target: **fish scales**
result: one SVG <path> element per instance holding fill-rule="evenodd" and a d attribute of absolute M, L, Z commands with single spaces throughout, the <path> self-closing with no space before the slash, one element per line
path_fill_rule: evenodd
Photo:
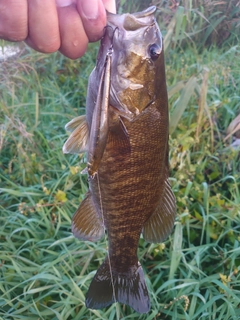
<path fill-rule="evenodd" d="M 117 301 L 129 305 L 139 313 L 147 313 L 150 308 L 150 302 L 142 268 L 138 261 L 137 252 L 138 244 L 141 233 L 147 242 L 161 242 L 168 236 L 173 227 L 176 208 L 175 199 L 168 181 L 168 107 L 162 38 L 154 17 L 155 7 L 151 7 L 140 13 L 119 15 L 108 14 L 108 25 L 101 43 L 96 66 L 89 79 L 86 117 L 79 117 L 77 121 L 72 120 L 66 127 L 74 131 L 63 147 L 64 152 L 74 152 L 79 153 L 87 150 L 88 156 L 89 191 L 73 217 L 72 232 L 78 239 L 96 241 L 102 238 L 106 229 L 108 238 L 108 255 L 91 282 L 86 298 L 86 306 L 95 309 L 103 308 Z M 107 105 L 100 99 L 102 94 L 106 97 Z M 100 82 L 96 87 L 96 80 Z M 79 127 L 75 124 L 79 120 Z"/>
<path fill-rule="evenodd" d="M 126 250 L 121 253 L 116 262 L 117 267 L 124 264 L 122 261 L 126 261 L 125 269 L 129 267 L 129 261 L 136 256 L 136 252 L 139 239 L 143 224 L 150 216 L 159 201 L 159 195 L 161 195 L 162 184 L 161 171 L 163 175 L 163 164 L 165 164 L 166 150 L 162 150 L 161 143 L 158 143 L 156 148 L 156 142 L 153 138 L 162 134 L 162 128 L 158 125 L 160 114 L 156 115 L 157 111 L 150 108 L 144 116 L 144 122 L 141 118 L 137 120 L 128 129 L 131 146 L 131 157 L 127 157 L 118 159 L 117 146 L 107 144 L 106 150 L 100 167 L 98 172 L 101 189 L 102 207 L 108 233 L 110 259 L 113 267 L 115 263 L 115 257 L 114 252 L 126 247 Z M 143 132 L 143 125 L 148 127 L 148 140 L 139 133 Z M 116 180 L 111 183 L 108 178 L 114 176 Z M 153 157 L 157 165 L 151 165 Z M 93 188 L 95 188 L 96 181 L 92 181 Z M 122 183 L 117 183 L 119 175 Z M 107 218 L 111 215 L 111 219 Z"/>

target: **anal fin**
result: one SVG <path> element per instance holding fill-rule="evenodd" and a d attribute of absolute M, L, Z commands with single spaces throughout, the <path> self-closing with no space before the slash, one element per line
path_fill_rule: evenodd
<path fill-rule="evenodd" d="M 95 206 L 90 192 L 88 192 L 86 196 L 75 213 L 72 220 L 72 231 L 74 236 L 82 240 L 94 241 L 98 241 L 103 237 L 104 233 L 104 227 L 102 219 Z"/>
<path fill-rule="evenodd" d="M 176 211 L 176 202 L 175 197 L 171 189 L 168 179 L 166 178 L 164 182 L 164 189 L 163 194 L 159 203 L 154 212 L 150 217 L 145 223 L 143 227 L 143 235 L 144 239 L 148 242 L 154 243 L 158 243 L 164 241 L 171 232 L 173 228 L 175 219 Z"/>

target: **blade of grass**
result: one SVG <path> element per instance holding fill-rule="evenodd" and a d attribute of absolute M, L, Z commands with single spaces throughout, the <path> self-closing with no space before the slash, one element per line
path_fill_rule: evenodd
<path fill-rule="evenodd" d="M 176 128 L 177 127 L 182 115 L 186 109 L 191 98 L 193 94 L 197 84 L 197 80 L 195 77 L 191 77 L 186 84 L 182 91 L 178 100 L 175 105 L 173 112 L 171 113 L 170 120 L 170 124 L 169 131 L 171 135 L 175 130 Z"/>

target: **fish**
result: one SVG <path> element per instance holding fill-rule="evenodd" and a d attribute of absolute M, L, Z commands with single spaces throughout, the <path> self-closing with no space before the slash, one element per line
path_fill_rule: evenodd
<path fill-rule="evenodd" d="M 73 119 L 64 127 L 71 133 L 63 148 L 63 153 L 87 153 L 87 166 L 85 171 L 89 178 L 89 189 L 72 219 L 72 234 L 82 241 L 99 241 L 107 232 L 108 244 L 108 254 L 93 278 L 86 295 L 86 307 L 92 309 L 101 309 L 117 302 L 128 305 L 140 314 L 150 312 L 150 299 L 142 267 L 136 254 L 141 233 L 146 242 L 157 243 L 164 241 L 173 229 L 176 212 L 176 201 L 169 182 L 168 136 L 169 131 L 168 101 L 162 36 L 154 15 L 156 10 L 154 5 L 141 12 L 120 14 L 107 13 L 107 22 L 101 42 L 95 67 L 89 78 L 86 102 L 86 114 Z"/>

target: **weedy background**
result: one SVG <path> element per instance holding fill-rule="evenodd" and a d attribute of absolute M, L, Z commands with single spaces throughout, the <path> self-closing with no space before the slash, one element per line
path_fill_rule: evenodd
<path fill-rule="evenodd" d="M 0 269 L 0 319 L 48 320 L 95 319 L 218 319 L 229 320 L 240 319 L 240 158 L 239 154 L 240 100 L 240 1 L 203 1 L 186 0 L 179 3 L 175 1 L 153 1 L 160 9 L 158 19 L 164 36 L 167 78 L 170 107 L 170 153 L 171 181 L 177 200 L 177 217 L 174 231 L 164 244 L 149 244 L 140 239 L 139 257 L 144 268 L 151 297 L 152 308 L 149 314 L 140 316 L 128 307 L 118 304 L 99 311 L 85 309 L 84 296 L 95 272 L 105 257 L 107 248 L 106 240 L 97 243 L 83 242 L 74 239 L 70 232 L 71 218 L 87 189 L 87 178 L 79 173 L 84 167 L 84 157 L 63 155 L 61 149 L 67 137 L 64 126 L 70 119 L 85 112 L 85 101 L 88 76 L 94 65 L 98 44 L 91 45 L 87 53 L 82 59 L 75 61 L 68 60 L 59 54 L 45 55 L 34 52 L 23 46 L 21 54 L 14 58 L 0 63 Z M 133 2 L 121 0 L 119 12 L 142 10 L 150 5 L 150 1 Z M 1 42 L 2 49 L 7 46 L 7 42 Z"/>

